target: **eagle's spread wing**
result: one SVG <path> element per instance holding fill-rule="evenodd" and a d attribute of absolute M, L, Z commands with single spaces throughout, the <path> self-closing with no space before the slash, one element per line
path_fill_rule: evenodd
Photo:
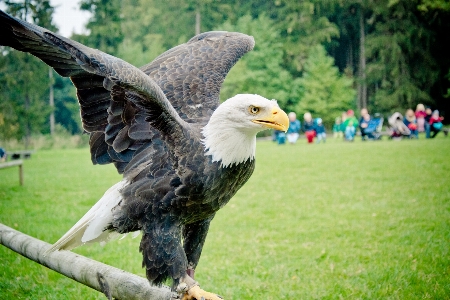
<path fill-rule="evenodd" d="M 219 91 L 225 77 L 229 70 L 241 56 L 253 48 L 254 42 L 253 38 L 240 33 L 214 32 L 200 34 L 189 41 L 167 51 L 139 70 L 124 61 L 60 36 L 45 29 L 10 16 L 0 11 L 0 20 L 3 28 L 9 28 L 0 38 L 2 44 L 37 56 L 62 76 L 70 77 L 76 88 L 81 111 L 83 127 L 90 135 L 91 160 L 95 164 L 105 164 L 113 162 L 121 174 L 127 169 L 135 169 L 137 160 L 133 161 L 132 165 L 128 166 L 136 152 L 152 140 L 159 139 L 161 130 L 169 131 L 173 134 L 184 121 L 206 123 L 212 113 L 219 104 Z"/>
<path fill-rule="evenodd" d="M 124 171 L 127 163 L 131 160 L 133 153 L 155 134 L 155 130 L 144 132 L 152 127 L 164 134 L 181 134 L 185 123 L 171 105 L 158 85 L 139 69 L 119 59 L 60 36 L 40 27 L 20 20 L 1 12 L 2 28 L 10 28 L 1 39 L 1 44 L 11 46 L 19 50 L 33 54 L 55 69 L 61 75 L 70 77 L 77 89 L 77 94 L 81 108 L 81 115 L 84 129 L 91 134 L 90 144 L 93 162 L 102 164 L 114 162 L 120 173 Z"/>
<path fill-rule="evenodd" d="M 244 54 L 253 49 L 254 45 L 254 38 L 245 34 L 230 32 L 216 32 L 205 32 L 192 38 L 186 43 L 175 47 L 162 54 L 149 64 L 140 68 L 147 74 L 162 88 L 166 96 L 182 118 L 188 122 L 195 122 L 206 123 L 213 112 L 219 104 L 219 95 L 221 86 L 227 74 L 231 68 Z"/>

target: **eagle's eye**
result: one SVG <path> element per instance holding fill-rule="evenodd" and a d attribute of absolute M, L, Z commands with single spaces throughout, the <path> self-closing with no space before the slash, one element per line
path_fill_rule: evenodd
<path fill-rule="evenodd" d="M 254 106 L 250 106 L 249 108 L 249 112 L 252 114 L 256 114 L 259 113 L 260 109 L 259 107 Z"/>

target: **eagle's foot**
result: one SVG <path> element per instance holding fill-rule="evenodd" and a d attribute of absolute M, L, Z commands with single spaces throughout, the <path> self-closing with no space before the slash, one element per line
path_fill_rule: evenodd
<path fill-rule="evenodd" d="M 203 290 L 197 285 L 193 286 L 185 292 L 183 297 L 182 300 L 220 300 L 224 299 L 220 296 L 212 293 L 207 292 Z"/>
<path fill-rule="evenodd" d="M 205 291 L 201 289 L 196 281 L 192 279 L 189 275 L 186 275 L 178 285 L 175 290 L 182 295 L 182 300 L 219 300 L 223 299 L 221 296 L 211 293 Z"/>

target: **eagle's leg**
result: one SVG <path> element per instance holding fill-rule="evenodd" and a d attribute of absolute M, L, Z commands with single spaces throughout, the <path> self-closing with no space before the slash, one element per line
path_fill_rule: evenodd
<path fill-rule="evenodd" d="M 182 234 L 184 242 L 183 246 L 186 256 L 188 263 L 188 267 L 186 272 L 193 280 L 194 278 L 195 269 L 199 261 L 203 246 L 209 229 L 210 223 L 214 216 L 213 214 L 210 218 L 193 223 L 184 225 Z"/>
<path fill-rule="evenodd" d="M 219 300 L 223 298 L 215 294 L 207 292 L 201 289 L 198 284 L 194 279 L 195 267 L 197 266 L 205 240 L 209 227 L 210 223 L 214 216 L 213 214 L 210 218 L 193 223 L 187 224 L 183 227 L 183 238 L 184 242 L 183 246 L 188 263 L 188 267 L 186 271 L 186 275 L 181 279 L 177 287 L 177 292 L 184 294 L 182 300 L 190 300 L 194 299 L 199 300 L 205 299 L 206 300 Z"/>
<path fill-rule="evenodd" d="M 172 278 L 177 291 L 183 294 L 183 300 L 220 300 L 221 298 L 214 294 L 206 292 L 200 289 L 197 282 L 187 274 L 188 265 L 186 253 L 181 244 L 181 226 L 168 222 L 164 222 L 165 218 L 161 218 L 162 222 L 148 224 L 143 227 L 143 235 L 140 246 L 140 250 L 143 255 L 143 265 L 146 269 L 147 278 L 156 285 L 160 285 L 168 278 Z M 198 257 L 196 258 L 195 265 L 198 261 Z M 204 241 L 204 237 L 198 240 Z"/>
<path fill-rule="evenodd" d="M 186 271 L 187 275 L 191 277 L 193 279 L 195 279 L 195 269 L 193 265 L 191 264 L 189 264 L 187 269 Z"/>
<path fill-rule="evenodd" d="M 187 259 L 181 244 L 181 227 L 167 222 L 163 222 L 158 224 L 149 224 L 143 227 L 143 235 L 140 246 L 140 250 L 143 255 L 143 265 L 146 269 L 146 273 L 148 280 L 157 285 L 163 284 L 167 279 L 172 278 L 174 286 L 177 286 L 186 275 L 187 263 Z"/>

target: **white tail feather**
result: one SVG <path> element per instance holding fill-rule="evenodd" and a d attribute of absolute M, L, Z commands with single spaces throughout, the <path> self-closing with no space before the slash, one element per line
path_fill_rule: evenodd
<path fill-rule="evenodd" d="M 99 242 L 102 244 L 110 240 L 114 236 L 113 232 L 105 231 L 105 229 L 113 220 L 113 208 L 117 206 L 122 199 L 121 190 L 129 183 L 125 180 L 124 179 L 107 190 L 101 199 L 64 235 L 46 252 L 52 252 L 58 250 L 69 250 L 84 244 L 89 243 Z"/>

